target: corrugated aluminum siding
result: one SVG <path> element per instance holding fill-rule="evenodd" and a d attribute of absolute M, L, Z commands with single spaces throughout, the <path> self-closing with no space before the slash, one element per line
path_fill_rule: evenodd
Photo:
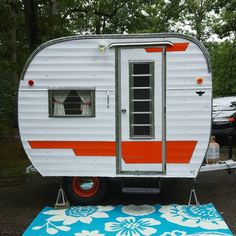
<path fill-rule="evenodd" d="M 104 39 L 89 39 L 71 40 L 56 43 L 44 48 L 36 54 L 30 63 L 25 73 L 24 78 L 20 83 L 18 108 L 19 112 L 19 124 L 22 143 L 29 158 L 43 176 L 116 176 L 116 166 L 115 157 L 76 157 L 71 149 L 31 149 L 27 141 L 31 140 L 90 141 L 115 141 L 115 59 L 114 48 L 106 50 L 104 54 L 99 54 L 98 45 L 103 44 L 108 45 L 113 42 L 128 41 L 134 41 L 134 39 Z M 197 140 L 198 144 L 189 165 L 181 165 L 167 164 L 167 177 L 194 177 L 197 173 L 206 151 L 210 134 L 211 118 L 211 76 L 203 53 L 195 43 L 191 42 L 186 52 L 173 52 L 167 53 L 167 140 Z M 96 88 L 96 118 L 50 118 L 48 112 L 48 88 L 82 88 Z M 165 38 L 173 42 L 186 42 L 189 40 L 178 38 Z M 204 77 L 204 84 L 200 86 L 195 81 L 197 76 Z M 107 109 L 106 91 L 110 89 L 110 107 Z M 201 98 L 194 92 L 204 89 L 205 93 Z M 35 83 L 34 87 L 29 87 L 28 82 L 31 78 Z M 158 40 L 151 38 L 146 38 L 145 41 Z M 136 38 L 135 41 L 142 41 L 143 39 Z"/>

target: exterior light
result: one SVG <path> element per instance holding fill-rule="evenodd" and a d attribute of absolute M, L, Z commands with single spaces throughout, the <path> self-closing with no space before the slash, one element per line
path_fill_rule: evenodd
<path fill-rule="evenodd" d="M 200 77 L 196 78 L 197 85 L 198 83 L 199 85 L 203 83 L 204 82 L 204 78 Z"/>
<path fill-rule="evenodd" d="M 233 123 L 235 120 L 235 118 L 234 117 L 230 117 L 228 118 L 229 122 Z"/>
<path fill-rule="evenodd" d="M 106 50 L 106 45 L 100 44 L 98 46 L 99 52 L 100 54 L 104 54 Z"/>
<path fill-rule="evenodd" d="M 33 86 L 34 85 L 34 81 L 32 80 L 28 80 L 28 84 L 29 86 Z"/>

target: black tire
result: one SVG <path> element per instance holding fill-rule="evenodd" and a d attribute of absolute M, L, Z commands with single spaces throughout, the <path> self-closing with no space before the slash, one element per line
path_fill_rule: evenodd
<path fill-rule="evenodd" d="M 95 191 L 90 194 L 87 194 L 89 196 L 84 196 L 85 194 L 80 193 L 80 190 L 84 191 L 81 189 L 79 183 L 75 184 L 76 180 L 77 182 L 82 178 L 86 178 L 84 177 L 64 177 L 63 180 L 64 189 L 67 197 L 69 201 L 73 204 L 86 205 L 95 204 L 99 202 L 105 195 L 107 192 L 108 186 L 108 182 L 107 178 L 101 177 L 91 177 L 91 179 L 97 180 L 95 181 L 98 185 Z M 76 184 L 78 188 L 77 190 L 76 188 Z M 83 192 L 86 193 L 86 191 Z"/>

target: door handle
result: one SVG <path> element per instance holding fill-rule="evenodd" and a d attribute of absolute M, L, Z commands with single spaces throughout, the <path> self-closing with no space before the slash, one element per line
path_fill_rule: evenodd
<path fill-rule="evenodd" d="M 127 109 L 126 111 L 126 108 L 122 108 L 121 111 L 122 113 L 126 113 Z"/>
<path fill-rule="evenodd" d="M 110 90 L 108 89 L 106 93 L 107 101 L 107 108 L 111 107 L 110 106 Z"/>

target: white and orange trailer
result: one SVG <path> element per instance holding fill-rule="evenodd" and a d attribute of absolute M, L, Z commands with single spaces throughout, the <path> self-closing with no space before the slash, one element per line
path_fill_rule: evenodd
<path fill-rule="evenodd" d="M 65 37 L 46 42 L 36 49 L 27 62 L 23 72 L 19 88 L 18 112 L 20 135 L 25 150 L 31 162 L 42 176 L 59 176 L 68 177 L 66 183 L 69 194 L 78 200 L 89 202 L 101 195 L 105 190 L 105 177 L 140 177 L 173 178 L 195 178 L 198 174 L 207 150 L 211 131 L 212 81 L 211 68 L 208 53 L 202 44 L 195 38 L 180 34 L 168 33 L 164 34 L 106 35 Z"/>

